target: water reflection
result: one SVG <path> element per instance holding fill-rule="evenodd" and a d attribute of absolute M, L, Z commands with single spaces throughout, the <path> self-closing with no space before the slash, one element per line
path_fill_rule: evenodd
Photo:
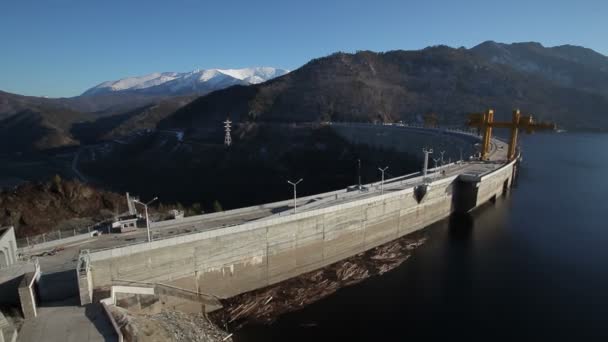
<path fill-rule="evenodd" d="M 608 149 L 608 135 L 537 135 L 525 138 L 525 158 L 516 187 L 507 197 L 502 197 L 467 216 L 453 216 L 426 229 L 427 243 L 415 251 L 411 258 L 394 271 L 339 291 L 334 295 L 297 312 L 286 315 L 270 327 L 251 327 L 238 334 L 237 341 L 304 341 L 349 339 L 371 341 L 470 339 L 475 340 L 608 340 L 608 247 L 608 202 L 605 197 L 608 193 L 608 157 L 598 159 L 598 152 Z"/>
<path fill-rule="evenodd" d="M 455 240 L 466 241 L 472 238 L 473 231 L 474 225 L 474 221 L 471 214 L 454 214 L 449 218 L 448 223 L 448 238 L 451 240 Z"/>

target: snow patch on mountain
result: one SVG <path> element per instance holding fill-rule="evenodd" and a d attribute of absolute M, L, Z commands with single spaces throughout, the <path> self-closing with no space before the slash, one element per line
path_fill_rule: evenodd
<path fill-rule="evenodd" d="M 172 94 L 193 91 L 211 91 L 220 89 L 237 84 L 258 84 L 283 75 L 289 72 L 288 70 L 270 67 L 251 67 L 253 68 L 231 69 L 200 69 L 189 72 L 182 73 L 172 72 L 154 73 L 146 75 L 126 78 L 118 80 L 104 82 L 84 92 L 82 95 L 95 95 L 120 92 L 162 93 Z"/>

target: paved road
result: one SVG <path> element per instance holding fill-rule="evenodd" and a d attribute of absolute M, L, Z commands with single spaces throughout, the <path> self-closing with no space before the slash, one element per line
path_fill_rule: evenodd
<path fill-rule="evenodd" d="M 92 304 L 82 307 L 78 306 L 75 299 L 70 301 L 61 303 L 55 303 L 50 306 L 39 307 L 38 310 L 39 315 L 35 318 L 26 320 L 19 333 L 18 342 L 61 341 L 70 342 L 100 342 L 119 341 L 110 322 L 106 316 L 100 304 Z"/>

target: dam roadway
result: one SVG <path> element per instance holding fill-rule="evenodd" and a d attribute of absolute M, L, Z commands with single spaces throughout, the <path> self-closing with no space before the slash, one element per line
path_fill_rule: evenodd
<path fill-rule="evenodd" d="M 244 223 L 286 216 L 293 214 L 293 199 L 283 201 L 227 211 L 218 213 L 206 214 L 181 219 L 156 222 L 151 222 L 151 235 L 153 241 L 181 235 L 218 229 L 239 225 Z M 42 270 L 48 272 L 55 272 L 75 269 L 81 249 L 87 249 L 93 252 L 113 249 L 147 242 L 147 233 L 144 228 L 137 231 L 120 234 L 106 234 L 83 241 L 62 245 L 54 255 L 49 255 L 39 258 Z M 471 161 L 450 163 L 436 169 L 431 167 L 425 180 L 433 182 L 461 176 L 475 179 L 491 172 L 502 166 L 506 159 L 507 144 L 499 139 L 492 142 L 489 162 Z M 363 185 L 363 191 L 354 191 L 345 189 L 303 197 L 297 199 L 297 213 L 334 206 L 380 195 L 382 191 L 380 182 Z M 385 194 L 413 188 L 422 183 L 424 178 L 420 171 L 412 174 L 386 179 L 383 186 Z M 396 126 L 407 131 L 413 128 Z"/>
<path fill-rule="evenodd" d="M 503 194 L 511 185 L 516 172 L 516 161 L 506 161 L 507 144 L 498 140 L 492 140 L 489 161 L 461 161 L 433 169 L 426 176 L 416 173 L 385 180 L 382 192 L 380 182 L 363 185 L 363 190 L 350 188 L 298 198 L 298 210 L 294 213 L 292 199 L 279 202 L 222 212 L 151 223 L 152 241 L 148 243 L 145 229 L 130 233 L 104 235 L 68 245 L 54 255 L 40 258 L 42 272 L 75 269 L 78 262 L 78 288 L 82 305 L 95 300 L 112 286 L 127 282 L 161 284 L 216 297 L 227 297 L 273 284 L 322 267 L 424 228 L 457 212 L 467 212 Z M 351 143 L 390 148 L 400 152 L 421 155 L 423 145 L 434 147 L 436 152 L 443 150 L 455 160 L 459 150 L 470 156 L 480 138 L 465 132 L 397 126 L 362 124 L 330 124 L 336 133 Z"/>

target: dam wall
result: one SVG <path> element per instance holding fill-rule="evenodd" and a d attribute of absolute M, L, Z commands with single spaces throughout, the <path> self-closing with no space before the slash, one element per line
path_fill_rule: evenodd
<path fill-rule="evenodd" d="M 447 162 L 450 157 L 454 161 L 460 159 L 460 153 L 462 152 L 463 159 L 467 160 L 469 156 L 474 155 L 476 152 L 474 145 L 480 141 L 478 136 L 454 130 L 411 127 L 407 127 L 395 125 L 384 125 L 380 124 L 376 125 L 347 123 L 332 123 L 330 126 L 338 136 L 353 144 L 360 144 L 374 147 L 382 149 L 388 149 L 422 158 L 422 148 L 430 148 L 434 149 L 434 153 L 431 157 L 439 158 L 439 151 L 445 151 L 444 160 Z M 429 165 L 433 165 L 431 160 Z"/>
<path fill-rule="evenodd" d="M 220 297 L 228 297 L 279 282 L 312 270 L 320 268 L 421 229 L 448 216 L 455 211 L 468 211 L 502 194 L 511 185 L 515 162 L 510 162 L 489 173 L 481 175 L 456 175 L 432 181 L 421 201 L 414 193 L 414 186 L 283 216 L 276 216 L 227 227 L 220 227 L 189 234 L 127 246 L 90 252 L 91 286 L 95 289 L 107 289 L 116 282 L 125 281 L 161 283 L 192 291 Z"/>

